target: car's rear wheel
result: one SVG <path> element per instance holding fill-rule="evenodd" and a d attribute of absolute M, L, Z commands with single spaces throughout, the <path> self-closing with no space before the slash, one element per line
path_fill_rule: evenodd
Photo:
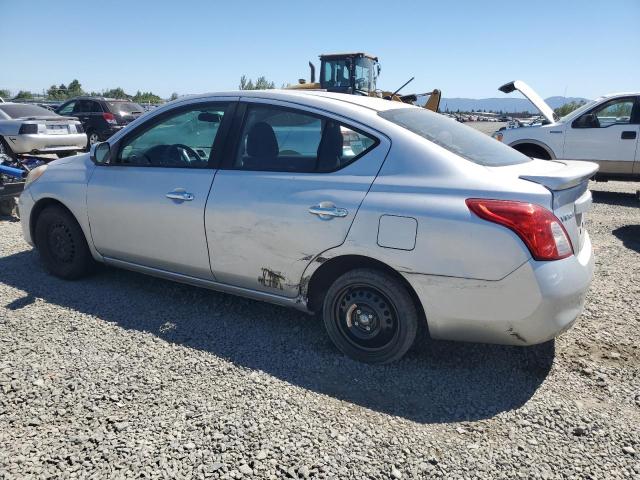
<path fill-rule="evenodd" d="M 73 216 L 65 209 L 59 206 L 48 206 L 40 213 L 35 228 L 35 241 L 45 268 L 52 274 L 63 279 L 72 280 L 80 278 L 88 274 L 94 265 L 94 261 L 92 257 L 84 235 L 80 226 Z"/>
<path fill-rule="evenodd" d="M 87 150 L 89 150 L 91 146 L 95 144 L 100 142 L 100 140 L 98 134 L 94 131 L 88 131 L 87 134 Z"/>
<path fill-rule="evenodd" d="M 17 157 L 4 138 L 0 137 L 0 155 L 6 155 L 13 159 Z"/>
<path fill-rule="evenodd" d="M 416 337 L 418 326 L 418 315 L 415 304 L 406 289 L 399 281 L 389 274 L 371 269 L 357 269 L 346 273 L 336 279 L 327 292 L 323 306 L 323 317 L 325 326 L 329 336 L 334 343 L 343 353 L 356 360 L 369 363 L 387 363 L 400 359 L 411 347 Z"/>

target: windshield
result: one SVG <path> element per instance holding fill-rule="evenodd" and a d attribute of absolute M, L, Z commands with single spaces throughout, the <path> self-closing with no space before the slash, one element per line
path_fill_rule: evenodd
<path fill-rule="evenodd" d="M 418 108 L 404 108 L 378 112 L 379 116 L 400 126 L 422 137 L 471 162 L 485 166 L 503 166 L 524 163 L 532 160 L 528 157 L 508 146 L 470 127 L 465 126 L 455 120 L 427 110 Z"/>
<path fill-rule="evenodd" d="M 604 97 L 599 97 L 601 98 L 589 102 L 577 109 L 560 118 L 560 121 L 566 121 L 567 118 L 571 116 L 572 118 L 575 114 L 576 115 L 578 116 L 584 112 L 589 109 L 597 103 Z"/>
<path fill-rule="evenodd" d="M 111 112 L 135 113 L 140 113 L 144 112 L 143 107 L 136 103 L 130 102 L 108 102 Z"/>
<path fill-rule="evenodd" d="M 49 110 L 39 106 L 30 104 L 0 104 L 0 110 L 7 114 L 11 118 L 17 118 L 39 116 L 56 116 L 58 115 Z"/>
<path fill-rule="evenodd" d="M 355 62 L 355 89 L 366 92 L 375 91 L 374 62 L 368 58 L 363 57 L 361 58 L 357 58 Z"/>
<path fill-rule="evenodd" d="M 346 59 L 334 59 L 332 60 L 324 60 L 324 66 L 322 82 L 323 82 L 325 88 L 342 88 L 346 89 L 351 87 L 349 68 Z"/>

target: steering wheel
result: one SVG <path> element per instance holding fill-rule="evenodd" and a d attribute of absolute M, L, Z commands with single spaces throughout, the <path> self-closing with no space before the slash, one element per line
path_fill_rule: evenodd
<path fill-rule="evenodd" d="M 169 147 L 173 148 L 182 150 L 181 154 L 182 160 L 187 163 L 191 163 L 193 161 L 198 161 L 202 160 L 198 153 L 188 146 L 183 144 L 174 144 Z"/>

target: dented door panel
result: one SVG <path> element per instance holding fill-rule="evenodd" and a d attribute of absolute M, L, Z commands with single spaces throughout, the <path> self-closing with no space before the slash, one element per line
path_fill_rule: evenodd
<path fill-rule="evenodd" d="M 206 209 L 205 222 L 212 269 L 217 280 L 227 284 L 292 297 L 299 295 L 302 275 L 309 262 L 320 253 L 343 243 L 359 208 L 378 172 L 390 147 L 388 139 L 377 135 L 381 143 L 367 154 L 343 169 L 332 173 L 292 173 L 221 170 L 216 175 Z M 310 208 L 324 202 L 345 210 L 347 215 L 327 218 L 309 212 Z"/>

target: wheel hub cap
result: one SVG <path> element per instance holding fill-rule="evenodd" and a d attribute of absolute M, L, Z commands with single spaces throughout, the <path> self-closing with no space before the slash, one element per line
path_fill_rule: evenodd
<path fill-rule="evenodd" d="M 348 340 L 361 348 L 376 350 L 384 347 L 394 338 L 398 331 L 398 324 L 395 309 L 385 296 L 377 289 L 367 286 L 347 288 L 339 298 L 336 313 L 339 323 L 340 329 Z"/>

